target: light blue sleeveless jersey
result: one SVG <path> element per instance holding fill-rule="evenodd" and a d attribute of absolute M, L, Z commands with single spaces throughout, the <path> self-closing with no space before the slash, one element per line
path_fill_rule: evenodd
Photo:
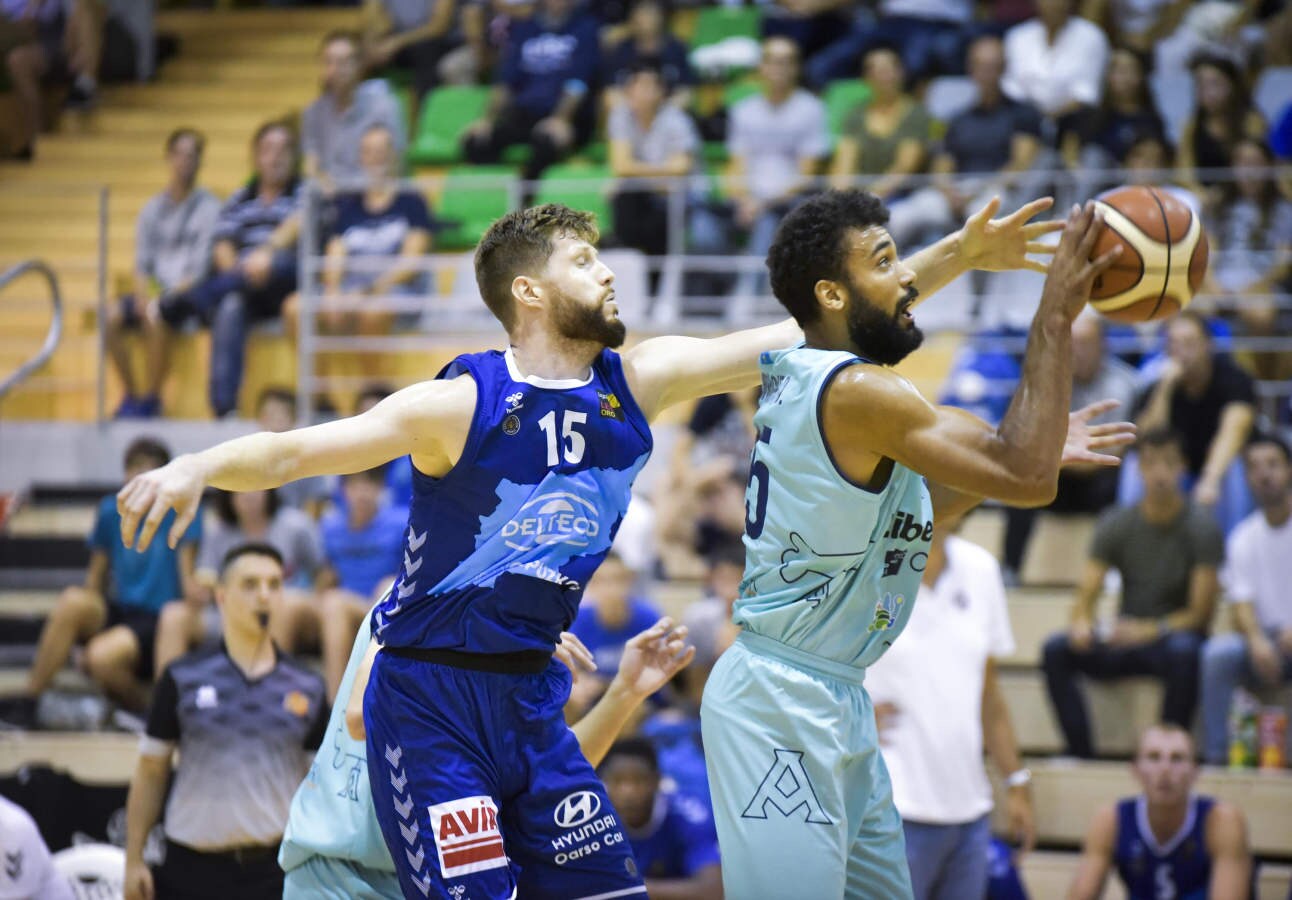
<path fill-rule="evenodd" d="M 352 648 L 352 653 L 339 688 L 323 742 L 307 775 L 293 798 L 279 856 L 280 867 L 289 872 L 316 855 L 351 862 L 367 868 L 394 874 L 395 869 L 375 816 L 366 761 L 366 743 L 350 738 L 345 722 L 345 710 L 357 671 L 370 641 L 370 617 L 365 616 Z"/>
<path fill-rule="evenodd" d="M 757 435 L 746 499 L 746 570 L 733 620 L 747 631 L 842 665 L 864 668 L 877 660 L 904 629 L 916 598 L 932 534 L 932 507 L 924 477 L 895 462 L 887 486 L 875 493 L 851 482 L 837 467 L 825 442 L 821 420 L 823 391 L 838 372 L 849 365 L 870 364 L 850 353 L 801 347 L 762 353 L 763 390 L 755 420 Z"/>

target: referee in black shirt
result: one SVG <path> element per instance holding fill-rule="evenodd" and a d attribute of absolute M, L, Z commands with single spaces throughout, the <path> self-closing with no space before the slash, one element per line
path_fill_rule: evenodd
<path fill-rule="evenodd" d="M 292 797 L 323 737 L 328 717 L 323 679 L 276 649 L 268 635 L 269 619 L 282 600 L 283 567 L 280 553 L 266 544 L 244 544 L 231 550 L 223 560 L 215 596 L 222 615 L 222 644 L 175 660 L 160 676 L 127 803 L 126 900 L 281 900 L 284 877 L 276 858 Z M 152 872 L 142 860 L 146 838 L 160 815 L 165 800 L 166 859 Z M 180 754 L 168 799 L 166 793 L 175 750 Z"/>

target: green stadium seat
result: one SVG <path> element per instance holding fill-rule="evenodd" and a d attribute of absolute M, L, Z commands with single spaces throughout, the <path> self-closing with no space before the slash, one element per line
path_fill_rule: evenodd
<path fill-rule="evenodd" d="M 741 100 L 760 92 L 761 86 L 757 80 L 745 79 L 726 85 L 723 92 L 723 106 L 728 110 Z"/>
<path fill-rule="evenodd" d="M 456 166 L 447 173 L 436 214 L 437 218 L 458 224 L 435 237 L 436 250 L 453 250 L 473 247 L 493 221 L 505 214 L 511 209 L 513 192 L 517 176 L 509 166 Z M 493 176 L 497 181 L 483 181 L 482 176 Z"/>
<path fill-rule="evenodd" d="M 702 7 L 698 12 L 690 45 L 692 49 L 715 44 L 732 37 L 747 37 L 757 41 L 760 37 L 762 13 L 760 8 L 753 6 L 730 7 L 726 6 Z"/>
<path fill-rule="evenodd" d="M 534 204 L 561 203 L 573 208 L 591 212 L 596 216 L 598 225 L 604 234 L 613 231 L 613 222 L 608 194 L 606 188 L 612 176 L 608 167 L 573 163 L 550 166 L 544 173 L 534 198 Z"/>
<path fill-rule="evenodd" d="M 423 103 L 409 154 L 410 161 L 418 164 L 433 165 L 458 162 L 460 158 L 460 138 L 466 127 L 483 115 L 487 107 L 491 90 L 489 86 L 443 86 L 428 94 Z"/>
<path fill-rule="evenodd" d="M 828 130 L 833 139 L 837 140 L 841 133 L 847 117 L 856 107 L 870 98 L 871 90 L 868 84 L 860 79 L 842 79 L 831 82 L 824 91 L 823 99 L 827 113 Z"/>

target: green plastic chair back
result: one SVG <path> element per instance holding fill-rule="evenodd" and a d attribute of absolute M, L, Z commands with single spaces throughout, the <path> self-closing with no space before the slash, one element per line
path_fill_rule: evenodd
<path fill-rule="evenodd" d="M 472 248 L 492 223 L 511 209 L 512 192 L 517 176 L 509 166 L 456 166 L 447 173 L 436 215 L 441 219 L 458 223 L 454 228 L 439 233 L 434 240 L 437 249 L 450 250 Z M 483 181 L 482 176 L 492 176 L 497 180 Z"/>
<path fill-rule="evenodd" d="M 572 208 L 592 212 L 596 217 L 598 225 L 603 234 L 612 233 L 614 225 L 609 200 L 606 189 L 612 176 L 607 166 L 573 164 L 553 165 L 545 170 L 534 198 L 534 204 L 551 203 L 562 203 Z"/>
<path fill-rule="evenodd" d="M 483 115 L 487 107 L 491 89 L 486 86 L 443 86 L 428 94 L 423 103 L 408 157 L 415 163 L 430 165 L 453 163 L 461 160 L 460 145 L 461 136 L 466 127 Z"/>
<path fill-rule="evenodd" d="M 690 44 L 692 49 L 714 44 L 731 37 L 747 37 L 757 41 L 760 37 L 762 13 L 761 9 L 755 6 L 728 7 L 724 6 L 707 6 L 699 10 Z"/>
<path fill-rule="evenodd" d="M 828 129 L 832 137 L 837 140 L 841 133 L 847 117 L 856 107 L 869 99 L 871 95 L 871 90 L 868 84 L 860 79 L 844 79 L 831 82 L 824 91 L 823 100 L 826 108 Z"/>

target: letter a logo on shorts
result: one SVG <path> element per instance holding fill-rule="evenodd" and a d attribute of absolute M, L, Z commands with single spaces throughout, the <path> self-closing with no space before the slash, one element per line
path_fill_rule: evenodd
<path fill-rule="evenodd" d="M 802 821 L 815 824 L 833 824 L 823 811 L 802 762 L 803 752 L 784 749 L 775 749 L 775 761 L 759 786 L 753 798 L 741 814 L 743 818 L 769 819 L 767 809 L 770 804 L 783 818 L 798 818 L 801 811 L 805 811 Z"/>

